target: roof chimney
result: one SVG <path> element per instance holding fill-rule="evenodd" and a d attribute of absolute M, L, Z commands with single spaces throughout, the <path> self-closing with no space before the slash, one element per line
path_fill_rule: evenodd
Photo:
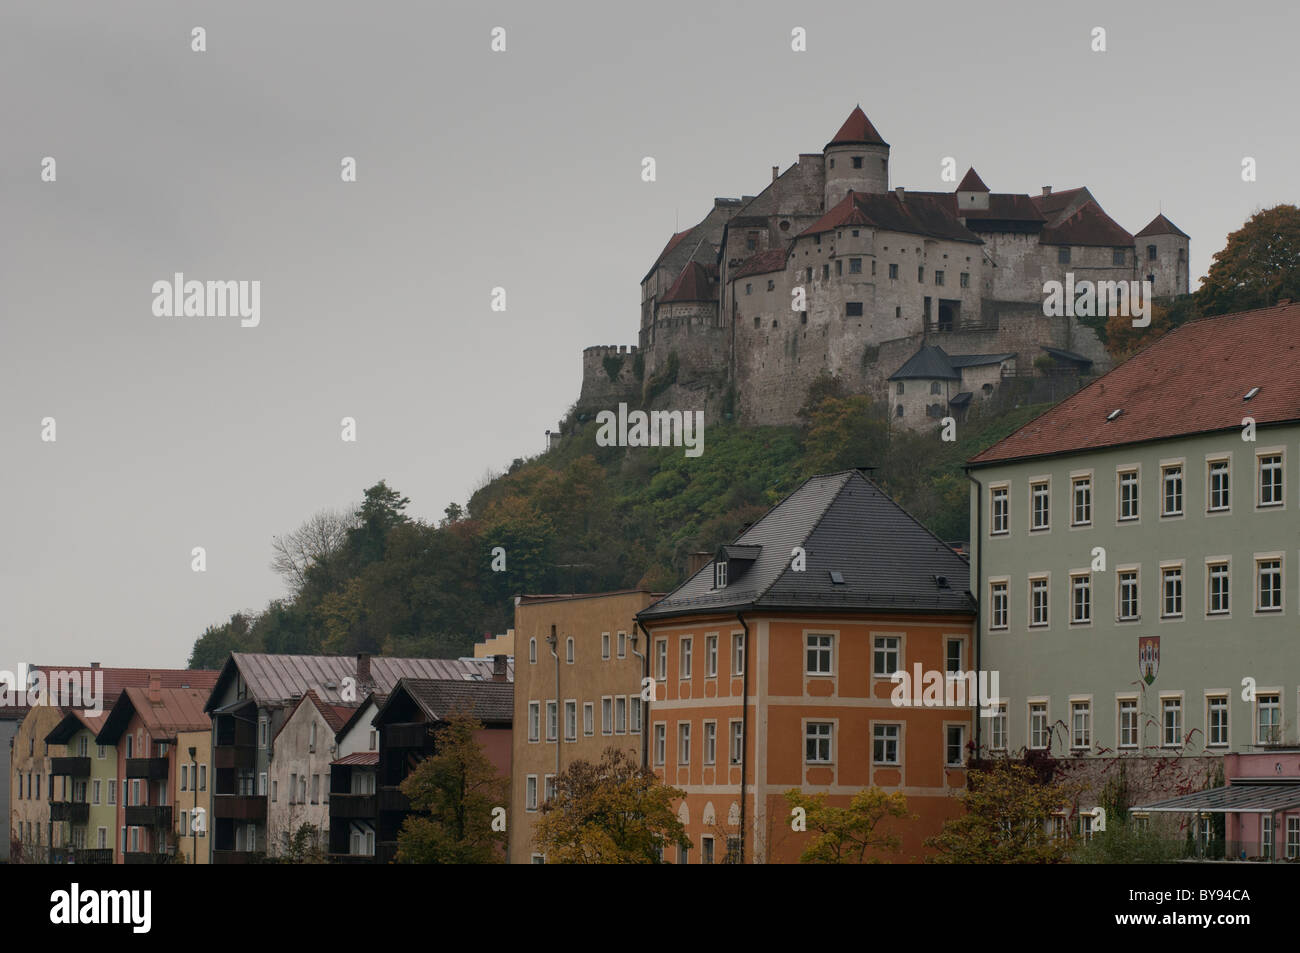
<path fill-rule="evenodd" d="M 708 552 L 694 552 L 689 554 L 688 559 L 688 576 L 693 576 L 703 568 L 712 559 L 712 554 Z"/>
<path fill-rule="evenodd" d="M 772 180 L 775 181 L 777 180 L 779 173 L 779 166 L 775 165 L 771 167 L 772 175 Z"/>
<path fill-rule="evenodd" d="M 1052 185 L 1043 185 L 1042 188 L 1042 196 L 1046 196 L 1051 194 L 1052 190 Z"/>
<path fill-rule="evenodd" d="M 492 682 L 505 682 L 508 680 L 507 669 L 507 655 L 503 654 L 496 654 L 492 656 L 493 662 L 493 669 Z"/>
<path fill-rule="evenodd" d="M 149 675 L 148 690 L 148 698 L 151 703 L 157 704 L 161 702 L 161 679 L 159 675 L 153 674 Z"/>
<path fill-rule="evenodd" d="M 367 653 L 358 653 L 356 663 L 356 677 L 358 689 L 365 694 L 369 694 L 374 687 L 371 672 L 371 656 Z"/>
<path fill-rule="evenodd" d="M 900 203 L 905 201 L 905 192 L 904 187 L 900 186 L 895 188 L 896 197 Z"/>

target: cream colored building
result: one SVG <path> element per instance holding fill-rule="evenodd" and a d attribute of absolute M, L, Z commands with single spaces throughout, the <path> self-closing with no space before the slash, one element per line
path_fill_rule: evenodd
<path fill-rule="evenodd" d="M 514 726 L 512 746 L 509 862 L 540 863 L 542 858 L 533 845 L 533 829 L 554 776 L 577 758 L 595 762 L 608 747 L 621 748 L 641 760 L 643 739 L 640 696 L 645 640 L 635 641 L 634 616 L 659 597 L 646 590 L 629 590 L 600 594 L 556 596 L 518 596 L 514 632 L 519 654 L 515 658 Z M 548 640 L 554 631 L 554 653 Z"/>
<path fill-rule="evenodd" d="M 176 743 L 176 765 L 172 803 L 176 805 L 177 817 L 176 846 L 183 863 L 209 864 L 211 860 L 209 829 L 211 821 L 211 792 L 212 788 L 211 729 L 178 732 Z"/>

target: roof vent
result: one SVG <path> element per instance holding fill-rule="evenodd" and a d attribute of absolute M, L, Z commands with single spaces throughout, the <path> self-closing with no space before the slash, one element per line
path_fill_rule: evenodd
<path fill-rule="evenodd" d="M 829 573 L 832 584 L 837 585 L 843 585 L 845 582 L 843 575 L 840 571 L 830 570 Z"/>
<path fill-rule="evenodd" d="M 1243 397 L 1243 401 L 1249 401 L 1260 392 L 1261 388 L 1257 386 L 1251 388 Z"/>
<path fill-rule="evenodd" d="M 1109 414 L 1108 414 L 1106 419 L 1109 423 L 1109 421 L 1113 421 L 1119 417 L 1123 413 L 1123 409 L 1122 408 L 1114 410 Z"/>
<path fill-rule="evenodd" d="M 324 687 L 332 690 L 336 688 L 337 686 L 335 682 L 331 680 L 329 680 L 324 683 Z"/>
<path fill-rule="evenodd" d="M 941 589 L 946 589 L 950 588 L 948 578 L 943 575 L 935 575 L 934 579 L 938 588 Z"/>

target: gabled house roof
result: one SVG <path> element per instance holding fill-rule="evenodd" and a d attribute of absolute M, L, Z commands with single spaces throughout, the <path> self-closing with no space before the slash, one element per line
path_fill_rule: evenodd
<path fill-rule="evenodd" d="M 1154 219 L 1135 235 L 1135 237 L 1152 237 L 1160 235 L 1171 234 L 1190 240 L 1189 236 L 1181 230 L 1162 214 L 1158 214 Z"/>
<path fill-rule="evenodd" d="M 115 745 L 126 730 L 133 716 L 138 716 L 152 738 L 156 740 L 174 739 L 179 731 L 202 731 L 210 728 L 210 720 L 204 710 L 205 692 L 195 689 L 160 689 L 151 697 L 151 690 L 133 687 L 123 690 L 105 720 L 96 740 L 98 744 Z"/>
<path fill-rule="evenodd" d="M 227 685 L 237 676 L 242 675 L 251 700 L 260 705 L 282 706 L 294 703 L 309 689 L 314 689 L 327 704 L 340 704 L 343 678 L 357 678 L 357 658 L 352 656 L 293 655 L 254 653 L 233 653 L 222 669 L 204 709 L 209 712 L 215 708 Z M 469 680 L 491 680 L 493 673 L 493 659 L 413 659 L 376 656 L 370 658 L 370 674 L 374 691 L 389 692 L 401 677 L 447 678 Z M 514 664 L 512 659 L 507 664 L 507 678 L 512 681 Z M 358 685 L 359 693 L 366 686 Z"/>
<path fill-rule="evenodd" d="M 276 733 L 276 738 L 281 734 L 303 704 L 312 704 L 320 714 L 333 734 L 337 737 L 343 726 L 348 722 L 361 706 L 355 704 L 329 704 L 322 700 L 314 689 L 309 689 L 288 712 Z"/>
<path fill-rule="evenodd" d="M 382 707 L 387 700 L 389 694 L 372 692 L 352 711 L 347 719 L 336 731 L 335 739 L 341 741 L 353 728 L 372 702 L 377 709 Z"/>
<path fill-rule="evenodd" d="M 1122 364 L 968 461 L 972 467 L 1069 454 L 1206 433 L 1241 430 L 1243 417 L 1250 416 L 1261 426 L 1300 421 L 1300 305 L 1287 302 L 1268 308 L 1198 320 L 1177 327 Z"/>
<path fill-rule="evenodd" d="M 1037 209 L 1046 219 L 1050 221 L 1066 212 L 1072 204 L 1081 201 L 1090 201 L 1094 200 L 1089 190 L 1084 186 L 1052 192 L 1045 195 L 1033 196 L 1031 200 Z"/>
<path fill-rule="evenodd" d="M 1040 244 L 1055 245 L 1117 247 L 1133 246 L 1134 237 L 1107 215 L 1095 201 L 1088 201 L 1069 216 L 1044 228 L 1039 237 Z"/>
<path fill-rule="evenodd" d="M 960 368 L 998 364 L 1017 355 L 1013 353 L 948 355 L 940 346 L 931 345 L 922 347 L 889 378 L 889 381 L 915 379 L 942 380 L 959 380 L 961 377 Z"/>
<path fill-rule="evenodd" d="M 850 191 L 844 199 L 801 233 L 799 237 L 810 236 L 853 225 L 861 225 L 878 229 L 955 241 L 982 244 L 982 240 L 958 221 L 949 204 L 924 193 L 905 193 L 901 200 L 896 193 L 867 193 Z"/>
<path fill-rule="evenodd" d="M 111 709 L 106 708 L 97 714 L 93 714 L 85 709 L 69 708 L 65 707 L 60 709 L 65 713 L 63 719 L 45 736 L 44 741 L 53 744 L 67 744 L 80 730 L 88 730 L 96 737 L 102 729 Z"/>
<path fill-rule="evenodd" d="M 467 682 L 455 680 L 404 678 L 398 682 L 390 696 L 375 716 L 376 722 L 383 722 L 390 709 L 404 700 L 409 700 L 423 713 L 428 721 L 445 721 L 457 710 L 467 711 L 486 725 L 510 725 L 513 719 L 513 684 L 509 682 Z"/>
<path fill-rule="evenodd" d="M 102 674 L 103 684 L 102 700 L 105 708 L 119 697 L 123 690 L 129 687 L 147 688 L 153 679 L 163 688 L 192 688 L 204 691 L 210 690 L 217 680 L 219 672 L 215 670 L 177 669 L 124 668 L 89 666 L 31 665 L 30 671 Z"/>
<path fill-rule="evenodd" d="M 887 145 L 858 104 L 853 110 L 834 136 L 827 144 L 826 149 L 833 145 L 850 144 Z"/>
<path fill-rule="evenodd" d="M 662 599 L 643 610 L 636 618 L 648 622 L 675 616 L 771 610 L 826 611 L 867 610 L 969 614 L 975 610 L 966 590 L 970 570 L 967 561 L 938 539 L 859 471 L 851 470 L 811 477 L 736 539 L 735 545 L 759 548 L 756 560 L 734 585 L 715 588 L 714 559 Z M 803 572 L 792 569 L 792 549 L 802 546 L 806 555 Z M 943 577 L 947 585 L 941 588 L 935 577 Z"/>

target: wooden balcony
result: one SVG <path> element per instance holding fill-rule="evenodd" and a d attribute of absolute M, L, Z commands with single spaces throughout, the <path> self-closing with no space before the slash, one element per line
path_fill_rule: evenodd
<path fill-rule="evenodd" d="M 255 852 L 249 851 L 221 850 L 212 850 L 212 864 L 229 865 L 237 865 L 257 863 L 261 858 Z"/>
<path fill-rule="evenodd" d="M 215 770 L 230 769 L 246 771 L 250 771 L 254 769 L 256 762 L 256 747 L 252 745 L 232 745 L 213 748 L 213 763 Z"/>
<path fill-rule="evenodd" d="M 377 796 L 373 794 L 345 794 L 335 793 L 330 795 L 330 816 L 345 819 L 359 818 L 364 819 L 373 819 L 377 813 Z"/>
<path fill-rule="evenodd" d="M 55 801 L 50 804 L 50 820 L 56 822 L 65 821 L 82 824 L 88 821 L 90 804 L 83 802 Z"/>
<path fill-rule="evenodd" d="M 425 723 L 399 724 L 388 725 L 383 728 L 383 743 L 386 748 L 424 748 L 431 727 Z"/>
<path fill-rule="evenodd" d="M 382 787 L 378 793 L 378 812 L 409 812 L 411 808 L 409 798 L 396 787 Z"/>
<path fill-rule="evenodd" d="M 72 850 L 72 862 L 79 864 L 113 864 L 113 850 L 104 848 L 91 849 L 87 848 Z"/>
<path fill-rule="evenodd" d="M 51 773 L 55 775 L 61 775 L 79 778 L 89 776 L 91 769 L 90 757 L 52 757 L 51 762 Z"/>
<path fill-rule="evenodd" d="M 137 805 L 124 807 L 124 823 L 128 826 L 163 828 L 170 829 L 172 822 L 172 806 L 144 805 Z"/>
<path fill-rule="evenodd" d="M 174 859 L 172 853 L 138 852 L 127 851 L 124 855 L 124 864 L 144 864 L 153 865 L 171 863 Z"/>
<path fill-rule="evenodd" d="M 166 780 L 168 776 L 168 759 L 164 757 L 152 757 L 148 758 L 126 758 L 125 777 L 131 779 Z"/>
<path fill-rule="evenodd" d="M 217 794 L 212 797 L 212 814 L 214 818 L 226 818 L 242 820 L 264 821 L 267 813 L 267 800 L 265 796 L 249 795 L 231 795 Z"/>

